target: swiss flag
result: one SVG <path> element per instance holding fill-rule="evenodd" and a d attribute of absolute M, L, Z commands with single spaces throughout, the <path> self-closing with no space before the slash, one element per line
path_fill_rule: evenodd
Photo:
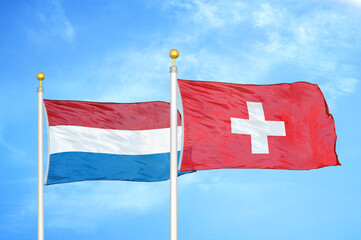
<path fill-rule="evenodd" d="M 340 165 L 335 149 L 336 137 L 334 122 L 321 91 L 317 85 L 304 82 L 289 84 L 261 85 L 247 85 L 213 82 L 178 80 L 182 100 L 184 123 L 184 141 L 183 156 L 180 171 L 200 170 L 226 168 L 248 168 L 304 170 L 336 165 Z"/>

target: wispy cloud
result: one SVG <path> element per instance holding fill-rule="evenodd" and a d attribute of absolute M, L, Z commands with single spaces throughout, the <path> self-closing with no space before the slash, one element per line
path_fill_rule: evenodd
<path fill-rule="evenodd" d="M 4 152 L 10 157 L 17 160 L 17 162 L 22 161 L 25 159 L 26 154 L 22 149 L 18 148 L 16 144 L 12 144 L 5 140 L 2 133 L 3 129 L 4 128 L 0 127 L 0 148 L 4 148 L 5 150 Z"/>
<path fill-rule="evenodd" d="M 88 182 L 84 182 L 45 186 L 45 214 L 46 221 L 45 223 L 47 228 L 69 228 L 78 231 L 88 231 L 102 225 L 100 223 L 110 218 L 116 218 L 123 219 L 124 215 L 138 216 L 146 214 L 153 211 L 159 211 L 159 208 L 166 208 L 169 201 L 169 185 L 167 182 L 147 183 L 141 183 L 113 181 L 92 181 Z M 14 222 L 14 227 L 17 226 L 16 221 L 23 222 L 31 216 L 36 215 L 36 199 L 27 197 L 17 203 L 18 207 L 15 211 L 3 217 L 10 222 Z"/>
<path fill-rule="evenodd" d="M 194 23 L 200 24 L 207 28 L 211 28 L 215 27 L 218 28 L 226 26 L 228 24 L 236 24 L 241 23 L 244 19 L 243 13 L 244 11 L 244 5 L 242 2 L 228 1 L 218 1 L 196 0 L 188 0 L 183 2 L 175 1 L 168 1 L 163 7 L 170 8 L 174 8 L 178 15 L 179 16 L 183 15 L 185 10 L 188 16 L 185 20 L 186 21 L 190 20 Z M 178 12 L 180 9 L 182 13 Z"/>
<path fill-rule="evenodd" d="M 331 62 L 339 69 L 341 51 L 347 51 L 351 49 L 361 51 L 359 44 L 361 40 L 361 35 L 354 27 L 360 22 L 357 16 L 347 15 L 342 10 L 336 10 L 332 8 L 327 9 L 314 7 L 305 12 L 300 13 L 280 5 L 264 2 L 259 4 L 245 3 L 236 6 L 234 2 L 222 4 L 212 1 L 201 1 L 196 0 L 183 3 L 173 2 L 165 6 L 172 6 L 172 10 L 176 12 L 182 9 L 181 16 L 178 25 L 188 27 L 179 37 L 186 36 L 193 36 L 184 38 L 192 53 L 187 60 L 193 72 L 206 78 L 228 80 L 228 75 L 232 75 L 234 80 L 242 78 L 252 83 L 259 83 L 272 81 L 269 76 L 282 64 L 288 65 L 293 63 L 295 72 L 301 72 L 306 78 L 301 80 L 319 81 L 316 77 L 319 73 L 314 69 L 319 69 L 321 78 L 326 79 L 331 76 L 322 69 Z M 205 44 L 205 38 L 212 42 L 212 50 L 209 44 Z M 357 66 L 353 66 L 352 72 L 357 71 Z M 230 39 L 233 49 L 228 48 Z M 238 50 L 233 48 L 239 44 Z M 238 13 L 232 15 L 233 10 Z M 238 19 L 237 14 L 243 16 Z M 209 6 L 206 11 L 204 6 Z"/>
<path fill-rule="evenodd" d="M 44 43 L 52 36 L 59 37 L 64 40 L 68 42 L 73 42 L 75 35 L 75 30 L 73 25 L 69 19 L 66 15 L 63 7 L 60 0 L 52 0 L 45 2 L 41 2 L 35 16 L 38 23 L 36 28 L 30 28 L 28 31 L 29 36 L 32 41 Z"/>
<path fill-rule="evenodd" d="M 328 82 L 336 82 L 338 86 L 348 83 L 343 89 L 350 89 L 338 95 L 329 86 L 321 89 L 327 92 L 327 98 L 334 99 L 352 93 L 351 89 L 357 86 L 359 81 L 358 66 L 353 63 L 344 62 L 346 53 L 355 54 L 355 51 L 361 52 L 361 33 L 354 28 L 360 21 L 353 15 L 347 16 L 340 10 L 332 8 L 322 10 L 316 7 L 311 8 L 306 12 L 299 13 L 283 6 L 265 2 L 258 4 L 228 1 L 224 2 L 201 0 L 188 0 L 183 2 L 170 1 L 163 5 L 164 12 L 170 10 L 170 15 L 176 15 L 174 27 L 159 41 L 149 41 L 147 49 L 132 49 L 115 51 L 106 55 L 96 63 L 97 69 L 92 75 L 96 78 L 107 79 L 104 93 L 99 95 L 97 99 L 103 101 L 143 101 L 168 99 L 168 78 L 167 71 L 161 66 L 168 66 L 170 61 L 167 55 L 170 48 L 177 47 L 182 52 L 177 65 L 180 69 L 179 78 L 263 84 L 282 82 L 307 81 L 326 86 Z"/>
<path fill-rule="evenodd" d="M 360 7 L 361 9 L 361 1 L 359 0 L 329 0 L 332 1 L 342 3 L 349 4 L 353 6 Z"/>
<path fill-rule="evenodd" d="M 168 200 L 168 196 L 167 192 L 168 184 L 162 183 L 151 183 L 111 182 L 85 182 L 50 186 L 46 187 L 45 195 L 47 200 L 45 206 L 47 214 L 47 223 L 49 227 L 64 228 L 74 228 L 87 230 L 90 226 L 95 227 L 100 222 L 110 217 L 114 217 L 114 212 L 120 215 L 124 214 L 141 215 L 155 210 L 161 206 L 165 206 Z"/>
<path fill-rule="evenodd" d="M 108 74 L 107 78 L 113 83 L 107 86 L 99 98 L 102 101 L 119 101 L 123 102 L 138 101 L 144 101 L 163 100 L 168 99 L 169 91 L 163 91 L 168 85 L 169 75 L 167 69 L 162 66 L 170 66 L 171 62 L 167 55 L 169 50 L 158 45 L 156 46 L 157 47 L 139 50 L 133 49 L 125 51 L 117 51 L 106 56 L 106 60 L 99 67 L 100 72 Z"/>
<path fill-rule="evenodd" d="M 159 44 L 147 49 L 141 49 L 115 50 L 111 53 L 107 53 L 91 62 L 89 62 L 82 66 L 77 68 L 77 72 L 80 76 L 73 76 L 78 81 L 59 81 L 58 85 L 54 87 L 54 91 L 64 94 L 64 93 L 72 99 L 95 101 L 114 102 L 138 102 L 162 100 L 165 101 L 169 100 L 169 68 L 165 67 L 171 65 L 171 61 L 168 55 L 169 49 Z M 78 89 L 82 89 L 81 93 Z"/>
<path fill-rule="evenodd" d="M 254 22 L 253 21 L 254 26 L 258 27 L 273 26 L 273 27 L 280 26 L 284 20 L 284 15 L 279 9 L 275 9 L 268 3 L 264 3 L 260 4 L 260 10 L 257 10 L 253 12 L 253 16 Z"/>
<path fill-rule="evenodd" d="M 329 104 L 330 108 L 334 108 L 336 104 L 336 102 L 339 97 L 346 96 L 355 92 L 359 82 L 357 79 L 344 77 L 345 78 L 337 79 L 332 79 L 324 83 L 320 84 L 320 87 L 323 91 L 328 101 L 328 106 Z"/>

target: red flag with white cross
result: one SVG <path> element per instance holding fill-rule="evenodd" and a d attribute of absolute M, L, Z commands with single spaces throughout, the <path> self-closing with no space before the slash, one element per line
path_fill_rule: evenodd
<path fill-rule="evenodd" d="M 182 100 L 184 127 L 184 133 L 183 156 L 180 171 L 200 170 L 226 168 L 252 168 L 305 170 L 331 166 L 340 165 L 335 149 L 336 139 L 334 120 L 328 109 L 327 104 L 319 87 L 315 84 L 300 82 L 289 84 L 261 85 L 249 85 L 214 82 L 178 80 Z"/>

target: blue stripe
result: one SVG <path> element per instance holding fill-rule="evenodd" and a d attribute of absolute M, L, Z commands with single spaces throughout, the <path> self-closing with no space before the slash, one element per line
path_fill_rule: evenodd
<path fill-rule="evenodd" d="M 121 155 L 97 153 L 77 152 L 63 152 L 63 153 L 50 154 L 50 162 L 48 175 L 46 185 L 91 180 L 118 180 L 144 182 L 163 181 L 169 179 L 170 171 L 170 153 L 143 155 Z M 182 172 L 177 176 L 185 174 L 190 172 Z M 180 152 L 178 152 L 178 160 L 179 158 Z"/>

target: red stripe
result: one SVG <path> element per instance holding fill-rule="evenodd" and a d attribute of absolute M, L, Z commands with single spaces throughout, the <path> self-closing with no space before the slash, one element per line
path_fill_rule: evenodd
<path fill-rule="evenodd" d="M 166 102 L 162 102 L 126 103 L 106 103 L 96 102 L 74 101 L 48 100 L 44 100 L 45 107 L 48 117 L 49 126 L 65 125 L 91 127 L 107 129 L 130 130 L 144 130 L 166 128 L 170 128 L 170 104 Z M 181 125 L 180 115 L 178 111 L 178 125 Z"/>

